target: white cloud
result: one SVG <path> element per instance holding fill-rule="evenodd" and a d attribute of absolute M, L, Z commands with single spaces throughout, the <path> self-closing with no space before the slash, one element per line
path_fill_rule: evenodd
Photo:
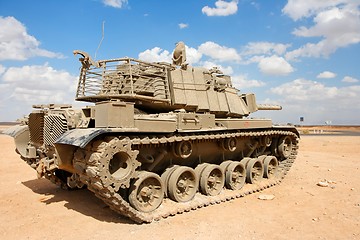
<path fill-rule="evenodd" d="M 166 62 L 171 63 L 172 61 L 172 55 L 169 51 L 161 49 L 160 47 L 153 47 L 155 48 L 145 50 L 138 55 L 139 59 L 144 61 L 151 62 Z M 186 62 L 192 65 L 193 64 L 198 63 L 202 56 L 202 54 L 194 48 L 193 48 L 186 46 Z"/>
<path fill-rule="evenodd" d="M 233 73 L 233 68 L 230 66 L 225 67 L 221 65 L 214 63 L 210 61 L 204 61 L 206 62 L 201 62 L 200 65 L 205 68 L 208 69 L 212 69 L 210 68 L 216 67 L 225 74 L 228 75 L 232 75 Z"/>
<path fill-rule="evenodd" d="M 208 16 L 225 16 L 232 15 L 236 13 L 238 9 L 238 5 L 237 7 L 238 2 L 237 0 L 228 2 L 220 0 L 219 0 L 215 2 L 215 8 L 214 8 L 207 6 L 206 6 L 202 8 L 202 13 Z"/>
<path fill-rule="evenodd" d="M 316 43 L 308 43 L 286 54 L 286 58 L 289 60 L 295 60 L 300 57 L 327 57 L 338 49 L 352 44 L 356 44 L 360 42 L 360 1 L 309 1 L 311 0 L 301 1 L 293 1 L 289 1 L 288 5 L 283 10 L 284 12 L 288 12 L 287 7 L 291 2 L 292 6 L 295 10 L 295 6 L 299 5 L 299 15 L 294 14 L 297 10 L 288 14 L 295 20 L 302 17 L 309 17 L 313 18 L 314 25 L 309 27 L 301 26 L 293 31 L 293 34 L 300 37 L 319 37 L 323 39 Z"/>
<path fill-rule="evenodd" d="M 237 62 L 241 60 L 241 57 L 234 48 L 229 48 L 224 46 L 220 46 L 219 44 L 209 41 L 202 44 L 198 47 L 198 51 L 204 55 L 208 56 L 215 60 L 223 62 L 226 61 L 235 61 Z"/>
<path fill-rule="evenodd" d="M 317 78 L 323 78 L 328 79 L 337 77 L 336 76 L 336 74 L 332 72 L 328 71 L 325 71 L 317 75 Z"/>
<path fill-rule="evenodd" d="M 0 63 L 0 76 L 5 72 L 6 68 L 2 65 Z"/>
<path fill-rule="evenodd" d="M 188 28 L 189 26 L 189 24 L 183 23 L 179 23 L 178 25 L 180 29 Z"/>
<path fill-rule="evenodd" d="M 290 100 L 305 101 L 316 101 L 323 100 L 327 99 L 327 100 L 336 98 L 339 94 L 338 88 L 334 87 L 326 87 L 324 84 L 304 79 L 296 79 L 296 80 L 281 85 L 277 87 L 271 88 L 271 92 L 280 95 L 284 97 L 284 99 Z"/>
<path fill-rule="evenodd" d="M 278 55 L 274 55 L 270 57 L 264 57 L 260 59 L 258 66 L 261 72 L 268 75 L 280 76 L 284 76 L 294 71 L 294 68 L 282 57 L 276 56 Z"/>
<path fill-rule="evenodd" d="M 282 12 L 290 17 L 295 21 L 296 21 L 302 18 L 306 18 L 315 15 L 319 12 L 329 8 L 329 7 L 333 7 L 342 4 L 351 2 L 353 0 L 288 0 L 287 4 L 285 6 L 282 10 Z"/>
<path fill-rule="evenodd" d="M 287 48 L 291 46 L 291 44 L 285 44 L 266 42 L 249 42 L 244 48 L 243 52 L 241 53 L 244 55 L 265 55 L 274 54 L 281 55 L 285 53 Z"/>
<path fill-rule="evenodd" d="M 351 38 L 349 42 L 355 41 L 353 38 L 357 39 L 360 36 L 355 34 L 359 29 L 360 25 L 359 20 L 359 16 L 360 12 L 356 10 L 347 8 L 349 7 L 338 8 L 334 7 L 334 8 L 320 12 L 314 19 L 314 25 L 309 28 L 302 26 L 294 30 L 294 35 L 302 37 L 315 37 L 324 36 L 325 38 L 332 39 L 341 36 L 345 34 L 352 34 L 346 36 Z"/>
<path fill-rule="evenodd" d="M 291 119 L 295 124 L 298 120 L 298 116 L 305 116 L 306 124 L 322 124 L 326 121 L 330 120 L 335 124 L 357 124 L 360 117 L 360 90 L 360 86 L 358 85 L 343 87 L 330 87 L 318 82 L 304 79 L 297 79 L 295 80 L 270 89 L 270 92 L 279 96 L 278 102 L 283 106 L 283 110 L 279 114 L 282 119 Z"/>
<path fill-rule="evenodd" d="M 260 81 L 258 80 L 254 80 L 248 79 L 246 75 L 238 75 L 232 77 L 232 82 L 234 87 L 241 90 L 242 89 L 248 88 L 261 87 L 266 85 L 265 82 Z"/>
<path fill-rule="evenodd" d="M 349 83 L 357 83 L 360 81 L 357 79 L 349 76 L 345 76 L 342 80 L 342 82 Z"/>
<path fill-rule="evenodd" d="M 78 77 L 71 74 L 63 70 L 57 70 L 47 64 L 42 65 L 34 65 L 18 67 L 10 67 L 6 69 L 2 75 L 0 75 L 0 121 L 13 121 L 31 111 L 31 106 L 35 104 L 47 104 L 51 103 L 68 104 L 76 104 L 74 101 Z"/>
<path fill-rule="evenodd" d="M 72 101 L 75 92 L 77 81 L 77 77 L 71 75 L 65 71 L 54 69 L 46 64 L 44 65 L 37 65 L 18 67 L 11 67 L 6 70 L 1 77 L 1 80 L 6 84 L 10 85 L 10 89 L 9 93 L 12 98 L 32 104 L 38 103 L 57 102 Z"/>
<path fill-rule="evenodd" d="M 246 61 L 241 62 L 244 64 L 258 63 L 266 56 L 262 55 L 256 55 L 254 56 L 249 57 L 251 58 L 244 60 Z"/>
<path fill-rule="evenodd" d="M 23 24 L 13 17 L 4 17 L 0 16 L 0 60 L 25 60 L 31 57 L 41 56 L 42 57 L 56 58 L 61 58 L 65 57 L 62 54 L 56 53 L 40 48 L 39 49 L 40 43 L 35 37 L 28 34 L 26 28 Z"/>
<path fill-rule="evenodd" d="M 202 55 L 197 49 L 186 46 L 185 46 L 187 62 L 191 65 L 198 63 L 202 57 Z"/>
<path fill-rule="evenodd" d="M 213 63 L 214 62 L 224 62 L 228 61 L 234 63 L 238 63 L 241 61 L 241 57 L 239 53 L 233 48 L 229 48 L 224 46 L 220 46 L 219 44 L 213 42 L 207 41 L 209 42 L 202 43 L 197 49 L 185 45 L 186 49 L 186 56 L 187 62 L 191 65 L 197 64 L 199 63 L 204 65 L 205 61 Z M 139 59 L 150 62 L 172 62 L 172 54 L 167 50 L 162 49 L 159 47 L 153 47 L 155 48 L 145 50 L 138 55 Z M 207 58 L 202 62 L 200 62 L 203 56 Z M 222 68 L 225 69 L 225 67 Z"/>
<path fill-rule="evenodd" d="M 320 42 L 317 44 L 308 43 L 301 47 L 297 49 L 293 50 L 285 54 L 286 59 L 292 61 L 290 60 L 296 61 L 298 57 L 320 57 L 322 53 L 323 52 L 319 49 L 323 48 L 324 44 L 323 42 Z"/>
<path fill-rule="evenodd" d="M 116 8 L 121 8 L 128 3 L 128 0 L 103 0 L 103 3 L 107 6 L 113 7 Z"/>
<path fill-rule="evenodd" d="M 169 62 L 170 64 L 172 58 L 170 53 L 166 50 L 164 50 L 158 47 L 153 47 L 155 48 L 145 50 L 144 52 L 139 53 L 139 59 L 144 61 L 151 62 Z"/>

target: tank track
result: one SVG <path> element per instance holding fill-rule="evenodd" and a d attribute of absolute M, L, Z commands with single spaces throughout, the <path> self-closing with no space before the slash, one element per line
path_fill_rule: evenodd
<path fill-rule="evenodd" d="M 166 197 L 159 208 L 149 213 L 140 212 L 133 208 L 122 196 L 121 191 L 116 191 L 113 186 L 107 184 L 106 188 L 101 182 L 99 177 L 95 174 L 89 174 L 80 178 L 87 186 L 90 191 L 94 192 L 97 197 L 101 199 L 113 210 L 121 215 L 126 217 L 138 223 L 148 223 L 175 215 L 194 210 L 211 205 L 217 204 L 245 196 L 265 189 L 271 187 L 280 183 L 287 173 L 295 160 L 297 154 L 298 144 L 298 136 L 293 132 L 285 130 L 266 130 L 264 131 L 233 132 L 206 134 L 198 134 L 184 135 L 180 134 L 168 137 L 166 136 L 155 136 L 151 138 L 147 137 L 143 138 L 126 136 L 123 139 L 130 141 L 131 145 L 156 145 L 181 141 L 194 140 L 208 140 L 221 139 L 233 137 L 256 137 L 268 135 L 272 136 L 276 135 L 285 136 L 290 136 L 292 139 L 292 147 L 290 157 L 279 162 L 279 173 L 277 179 L 264 179 L 253 184 L 245 184 L 243 188 L 239 190 L 229 190 L 224 188 L 220 194 L 216 196 L 205 196 L 198 192 L 195 196 L 193 200 L 185 203 L 181 203 L 175 202 Z M 83 149 L 78 149 L 77 154 L 84 157 L 83 162 L 89 161 L 89 157 L 94 154 L 96 155 L 104 151 L 105 143 L 103 146 L 96 144 L 97 146 L 93 149 L 90 144 Z"/>

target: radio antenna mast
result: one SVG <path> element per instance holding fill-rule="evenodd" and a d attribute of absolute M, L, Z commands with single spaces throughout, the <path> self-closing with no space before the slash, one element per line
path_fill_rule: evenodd
<path fill-rule="evenodd" d="M 104 38 L 104 31 L 105 21 L 103 21 L 102 26 L 102 37 L 98 46 L 97 50 L 96 50 L 94 59 L 96 60 L 97 54 L 98 51 L 101 45 Z"/>

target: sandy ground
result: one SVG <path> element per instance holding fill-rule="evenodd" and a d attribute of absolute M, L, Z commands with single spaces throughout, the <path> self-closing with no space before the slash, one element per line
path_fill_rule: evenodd
<path fill-rule="evenodd" d="M 321 125 L 323 126 L 305 126 L 297 127 L 298 131 L 302 134 L 308 135 L 309 134 L 329 134 L 348 135 L 360 135 L 360 126 L 327 126 Z"/>
<path fill-rule="evenodd" d="M 279 185 L 259 193 L 225 203 L 204 208 L 172 217 L 150 224 L 138 225 L 113 213 L 108 207 L 86 190 L 68 192 L 60 189 L 44 179 L 36 179 L 36 172 L 22 162 L 15 152 L 12 138 L 0 134 L 0 239 L 166 239 L 308 239 L 360 239 L 360 136 L 302 136 L 298 158 L 284 181 Z M 275 195 L 273 200 L 258 200 L 258 196 L 265 193 Z M 328 187 L 320 187 L 315 184 L 325 179 L 330 183 Z"/>

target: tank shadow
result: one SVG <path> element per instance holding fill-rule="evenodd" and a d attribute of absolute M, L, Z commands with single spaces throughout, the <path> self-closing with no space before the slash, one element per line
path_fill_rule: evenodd
<path fill-rule="evenodd" d="M 41 195 L 39 201 L 45 204 L 49 204 L 61 202 L 65 202 L 64 205 L 67 209 L 71 209 L 87 216 L 89 216 L 100 221 L 113 223 L 132 224 L 138 224 L 118 214 L 110 209 L 103 201 L 99 199 L 91 192 L 85 188 L 78 190 L 64 190 L 48 181 L 47 179 L 36 179 L 22 182 L 22 184 L 30 189 L 35 193 Z"/>

